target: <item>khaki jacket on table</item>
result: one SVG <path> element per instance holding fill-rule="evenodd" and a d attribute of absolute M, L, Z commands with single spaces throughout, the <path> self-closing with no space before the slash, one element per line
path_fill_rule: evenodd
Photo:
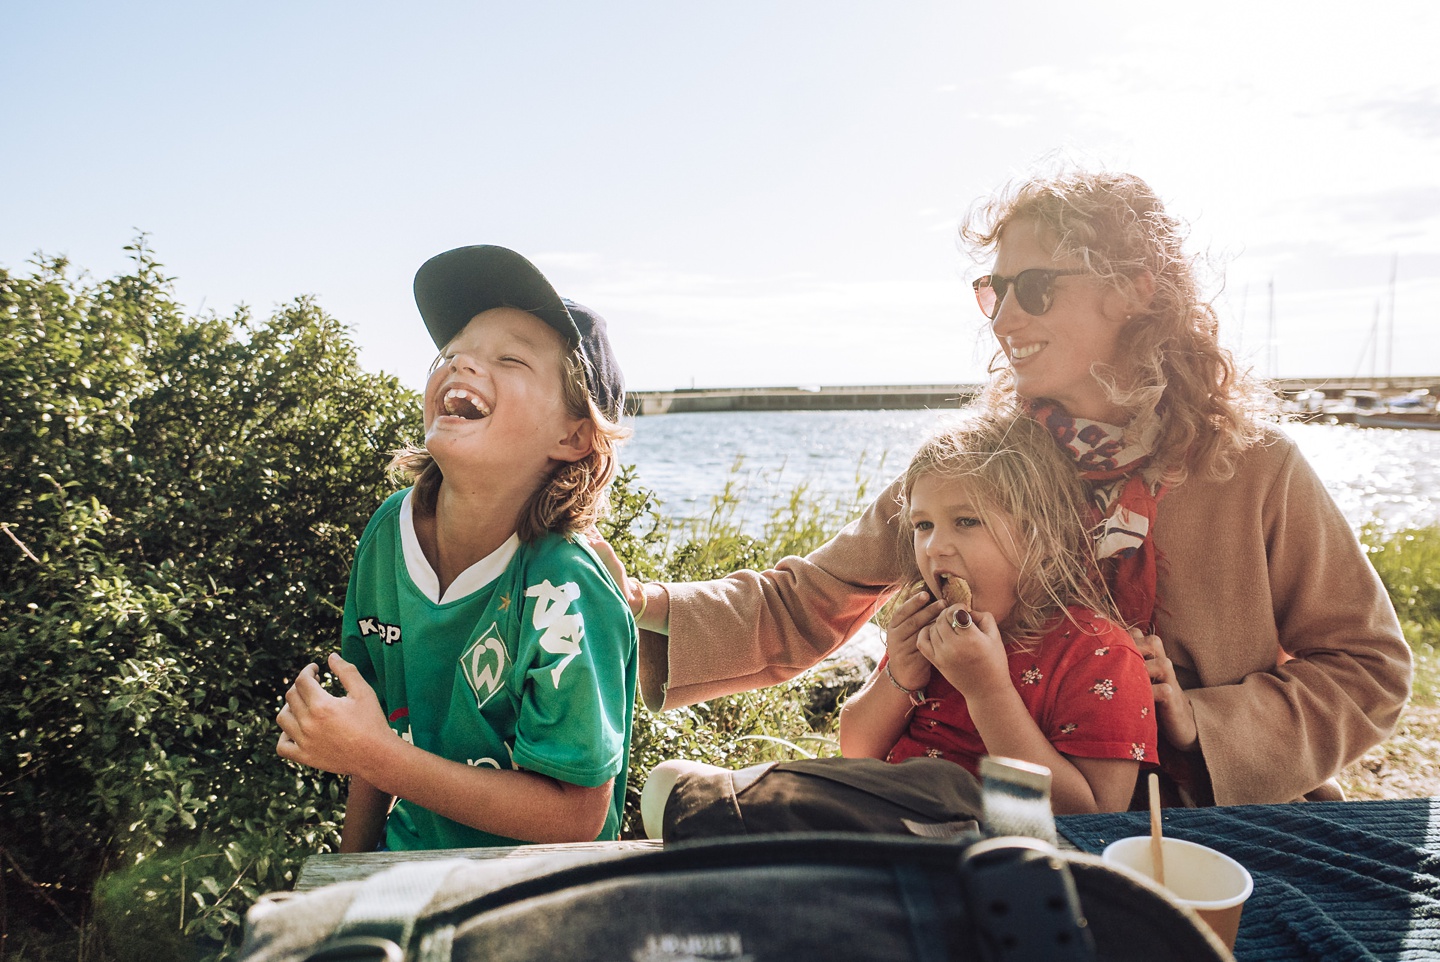
<path fill-rule="evenodd" d="M 1154 538 L 1160 556 L 1156 629 L 1194 706 L 1201 747 L 1216 805 L 1291 801 L 1318 787 L 1391 733 L 1411 690 L 1412 657 L 1387 594 L 1343 515 L 1292 441 L 1276 430 L 1246 453 L 1233 477 L 1223 482 L 1189 480 L 1168 492 L 1159 505 Z M 640 685 L 649 708 L 670 708 L 783 682 L 816 664 L 866 624 L 902 576 L 896 482 L 837 536 L 805 558 L 790 557 L 767 572 L 742 571 L 716 581 L 668 584 L 670 637 L 642 631 Z M 1294 658 L 1276 667 L 1281 648 Z"/>

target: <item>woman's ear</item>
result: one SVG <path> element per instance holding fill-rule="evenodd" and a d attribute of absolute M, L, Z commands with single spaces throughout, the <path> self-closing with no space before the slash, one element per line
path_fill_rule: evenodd
<path fill-rule="evenodd" d="M 1128 289 L 1112 287 L 1107 291 L 1103 309 L 1107 317 L 1120 324 L 1127 323 L 1136 316 L 1145 314 L 1148 310 L 1156 289 L 1156 282 L 1153 274 L 1147 269 L 1129 279 Z"/>
<path fill-rule="evenodd" d="M 550 455 L 555 460 L 570 462 L 576 462 L 588 456 L 593 451 L 594 424 L 588 419 L 575 420 L 573 430 L 565 437 L 560 440 Z"/>
<path fill-rule="evenodd" d="M 1147 269 L 1135 276 L 1131 280 L 1134 295 L 1131 307 L 1128 313 L 1135 314 L 1147 313 L 1156 291 L 1156 280 L 1152 272 Z"/>

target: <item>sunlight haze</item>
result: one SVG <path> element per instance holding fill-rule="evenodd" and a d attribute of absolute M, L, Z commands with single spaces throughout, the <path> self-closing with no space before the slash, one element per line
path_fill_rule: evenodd
<path fill-rule="evenodd" d="M 1193 244 L 1225 278 L 1217 302 L 1227 343 L 1263 376 L 1440 373 L 1440 13 L 1420 0 L 1360 8 L 1334 3 L 1091 4 L 915 2 L 484 3 L 28 3 L 0 0 L 7 52 L 0 65 L 6 111 L 0 169 L 8 193 L 0 218 L 0 267 L 26 274 L 37 250 L 104 277 L 126 268 L 124 246 L 143 231 L 189 310 L 229 314 L 244 302 L 259 316 L 307 293 L 353 330 L 364 364 L 419 388 L 434 351 L 412 304 L 411 277 L 425 258 L 459 244 L 502 243 L 533 259 L 560 291 L 605 315 L 630 388 L 979 381 L 992 347 L 967 282 L 982 270 L 960 248 L 956 227 L 972 203 L 1037 163 L 1059 159 L 1132 171 L 1148 180 L 1193 230 Z"/>

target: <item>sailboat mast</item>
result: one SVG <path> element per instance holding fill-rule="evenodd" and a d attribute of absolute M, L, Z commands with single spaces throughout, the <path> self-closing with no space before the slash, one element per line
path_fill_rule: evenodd
<path fill-rule="evenodd" d="M 1267 366 L 1269 370 L 1269 375 L 1272 379 L 1278 377 L 1278 347 L 1275 334 L 1274 289 L 1273 275 L 1268 281 L 1268 299 L 1267 348 Z"/>
<path fill-rule="evenodd" d="M 1398 273 L 1398 252 L 1393 255 L 1389 289 L 1389 311 L 1387 345 L 1387 365 L 1386 370 L 1387 388 L 1393 375 L 1394 329 L 1396 302 L 1396 285 Z"/>

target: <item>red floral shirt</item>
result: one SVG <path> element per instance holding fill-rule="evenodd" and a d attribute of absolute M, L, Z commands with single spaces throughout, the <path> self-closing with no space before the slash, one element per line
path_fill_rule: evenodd
<path fill-rule="evenodd" d="M 1149 764 L 1156 763 L 1157 730 L 1151 684 L 1144 662 L 1126 630 L 1084 608 L 1070 607 L 1075 623 L 1062 618 L 1038 641 L 1023 650 L 1011 648 L 1008 662 L 1012 681 L 1040 730 L 1060 753 L 1076 757 L 1126 759 Z M 936 670 L 926 688 L 926 700 L 915 711 L 908 726 L 886 759 L 892 763 L 926 755 L 952 760 L 978 776 L 979 760 L 987 751 L 970 716 L 965 698 Z"/>

